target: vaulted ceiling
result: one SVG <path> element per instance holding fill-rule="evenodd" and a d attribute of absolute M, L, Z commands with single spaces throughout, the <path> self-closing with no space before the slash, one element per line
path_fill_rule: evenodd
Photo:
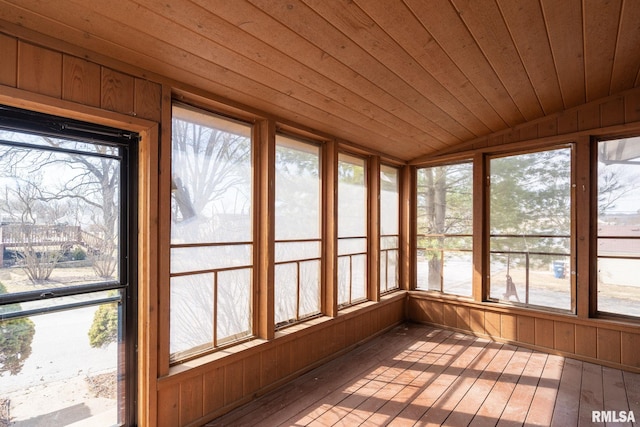
<path fill-rule="evenodd" d="M 640 0 L 155 0 L 0 0 L 0 19 L 70 43 L 277 116 L 404 160 L 416 158 L 534 119 L 639 86 L 640 82 Z"/>

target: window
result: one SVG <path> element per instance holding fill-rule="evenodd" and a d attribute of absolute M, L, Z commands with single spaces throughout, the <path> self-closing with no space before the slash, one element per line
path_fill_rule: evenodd
<path fill-rule="evenodd" d="M 252 211 L 253 177 L 251 126 L 180 104 L 174 104 L 172 126 L 172 175 L 170 293 L 170 357 L 174 361 L 237 341 L 252 334 L 253 232 L 253 215 Z"/>
<path fill-rule="evenodd" d="M 503 157 L 492 157 L 490 161 L 490 298 L 515 303 L 566 310 L 574 310 L 574 289 L 571 276 L 571 236 L 572 226 L 571 203 L 571 147 Z"/>
<path fill-rule="evenodd" d="M 439 291 L 444 293 L 465 296 L 472 296 L 472 219 L 473 205 L 472 189 L 473 167 L 472 162 L 430 167 L 417 169 L 417 289 Z"/>
<path fill-rule="evenodd" d="M 345 306 L 366 300 L 367 294 L 367 188 L 366 160 L 340 152 L 338 162 L 338 306 Z"/>
<path fill-rule="evenodd" d="M 397 168 L 381 164 L 380 171 L 380 272 L 379 288 L 381 294 L 399 288 L 399 271 L 398 267 L 399 255 L 399 172 Z"/>
<path fill-rule="evenodd" d="M 640 271 L 640 137 L 602 141 L 598 142 L 598 178 L 597 267 L 598 311 L 633 316 L 640 316 L 640 276 L 636 273 Z"/>
<path fill-rule="evenodd" d="M 320 166 L 320 146 L 280 135 L 276 135 L 276 144 L 275 251 L 275 317 L 276 326 L 283 326 L 320 313 L 321 246 L 321 189 Z"/>
<path fill-rule="evenodd" d="M 136 165 L 137 135 L 109 128 L 4 107 L 0 107 L 0 188 L 2 193 L 0 230 L 2 254 L 0 270 L 0 382 L 6 411 L 17 425 L 53 425 L 80 422 L 87 424 L 122 425 L 135 423 L 135 356 L 136 256 L 135 239 L 128 240 L 137 233 L 133 205 L 135 194 L 134 170 Z"/>

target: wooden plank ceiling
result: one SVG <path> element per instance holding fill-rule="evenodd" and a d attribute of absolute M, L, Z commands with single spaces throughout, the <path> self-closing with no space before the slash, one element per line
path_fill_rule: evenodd
<path fill-rule="evenodd" d="M 27 28 L 215 94 L 405 161 L 422 157 L 466 141 L 640 85 L 640 0 L 187 0 L 121 0 L 99 1 L 73 0 L 0 0 L 0 20 Z"/>

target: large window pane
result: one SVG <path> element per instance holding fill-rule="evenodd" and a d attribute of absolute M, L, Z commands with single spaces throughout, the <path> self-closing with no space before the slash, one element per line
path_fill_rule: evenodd
<path fill-rule="evenodd" d="M 119 347 L 124 344 L 118 340 L 118 332 L 122 323 L 122 314 L 117 302 L 10 320 L 0 320 L 0 352 L 0 399 L 8 408 L 12 425 L 41 426 L 67 425 L 78 422 L 84 425 L 119 425 L 119 410 L 118 397 L 125 389 L 122 375 L 118 375 Z M 14 351 L 14 356 L 8 357 L 8 351 Z M 101 326 L 109 326 L 108 330 L 100 330 Z"/>
<path fill-rule="evenodd" d="M 276 191 L 275 214 L 275 321 L 277 326 L 284 326 L 320 313 L 321 204 L 320 153 L 320 147 L 315 144 L 302 141 L 281 135 L 276 135 Z"/>
<path fill-rule="evenodd" d="M 597 280 L 598 294 L 598 311 L 625 315 L 640 316 L 640 275 L 636 274 L 640 271 L 640 137 L 606 141 L 600 141 L 598 145 L 598 272 Z"/>
<path fill-rule="evenodd" d="M 173 107 L 172 134 L 172 148 L 171 297 L 170 352 L 173 361 L 239 340 L 251 334 L 252 271 L 253 257 L 253 225 L 252 203 L 253 183 L 251 126 L 176 103 Z"/>
<path fill-rule="evenodd" d="M 135 279 L 127 264 L 135 250 L 136 222 L 128 208 L 135 192 L 131 178 L 136 169 L 130 154 L 136 150 L 136 136 L 128 132 L 0 106 L 0 245 L 2 261 L 0 265 L 0 425 L 125 425 L 135 421 L 133 405 L 134 382 L 127 369 L 135 365 L 134 344 L 128 333 L 135 330 L 135 313 Z"/>
<path fill-rule="evenodd" d="M 380 272 L 379 286 L 381 294 L 398 288 L 399 284 L 398 268 L 399 246 L 399 172 L 397 168 L 381 165 L 380 172 Z"/>
<path fill-rule="evenodd" d="M 472 214 L 473 210 L 472 183 L 472 163 L 455 164 L 417 169 L 417 176 L 417 289 L 438 291 L 463 296 L 472 296 L 472 236 Z"/>
<path fill-rule="evenodd" d="M 338 168 L 338 304 L 344 306 L 352 304 L 366 299 L 367 273 L 367 192 L 366 160 L 341 153 L 339 157 Z"/>
<path fill-rule="evenodd" d="M 563 148 L 554 150 L 490 159 L 490 297 L 494 299 L 535 306 L 572 310 L 573 292 L 570 270 L 571 252 L 571 148 Z"/>

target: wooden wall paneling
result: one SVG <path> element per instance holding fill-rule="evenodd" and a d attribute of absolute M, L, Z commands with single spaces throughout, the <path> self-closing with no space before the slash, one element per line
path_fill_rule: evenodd
<path fill-rule="evenodd" d="M 605 102 L 601 104 L 600 110 L 601 118 L 600 120 L 602 127 L 607 127 L 611 126 L 624 124 L 625 120 L 624 97 L 615 97 L 617 98 L 610 99 Z"/>
<path fill-rule="evenodd" d="M 96 107 L 100 107 L 101 93 L 101 67 L 97 64 L 73 56 L 63 55 L 63 64 L 62 98 L 71 101 Z M 160 121 L 160 113 L 157 117 L 141 117 L 144 118 L 153 119 L 158 122 Z M 160 112 L 160 101 L 158 98 L 158 104 L 156 108 Z"/>
<path fill-rule="evenodd" d="M 488 137 L 488 140 L 487 145 L 490 147 L 494 146 L 498 146 L 504 144 L 504 135 L 505 134 L 502 133 L 498 134 L 493 134 Z"/>
<path fill-rule="evenodd" d="M 597 328 L 592 326 L 578 325 L 575 326 L 575 353 L 579 355 L 595 359 L 598 357 L 597 350 Z"/>
<path fill-rule="evenodd" d="M 262 356 L 261 352 L 256 352 L 243 359 L 243 395 L 251 395 L 261 388 L 261 362 Z"/>
<path fill-rule="evenodd" d="M 538 128 L 538 137 L 542 138 L 554 136 L 558 134 L 558 129 L 557 116 L 553 114 L 553 116 L 546 118 L 538 123 L 537 130 Z"/>
<path fill-rule="evenodd" d="M 161 86 L 154 82 L 147 80 L 136 78 L 134 82 L 134 111 L 137 117 L 139 117 L 155 121 L 159 121 L 161 117 Z"/>
<path fill-rule="evenodd" d="M 203 410 L 203 377 L 199 375 L 180 382 L 180 425 L 186 425 L 200 418 L 204 415 Z"/>
<path fill-rule="evenodd" d="M 367 296 L 370 301 L 380 301 L 380 285 L 381 281 L 380 272 L 380 156 L 371 156 L 367 159 L 368 171 L 368 182 L 367 184 L 368 204 L 367 208 L 368 214 L 367 222 L 368 226 L 368 267 Z"/>
<path fill-rule="evenodd" d="M 501 329 L 501 314 L 496 312 L 486 311 L 485 314 L 485 329 L 488 336 L 498 338 L 502 336 Z"/>
<path fill-rule="evenodd" d="M 445 303 L 443 306 L 443 322 L 445 326 L 457 328 L 457 315 L 456 306 L 453 304 Z"/>
<path fill-rule="evenodd" d="M 509 341 L 517 341 L 517 316 L 513 314 L 502 313 L 500 316 L 501 318 L 500 322 L 501 326 L 501 337 Z"/>
<path fill-rule="evenodd" d="M 640 121 L 640 91 L 637 90 L 626 93 L 624 97 L 625 103 L 624 107 L 625 111 L 625 123 L 630 123 Z"/>
<path fill-rule="evenodd" d="M 470 312 L 468 307 L 462 306 L 454 306 L 456 313 L 456 328 L 464 330 L 471 330 L 470 325 Z"/>
<path fill-rule="evenodd" d="M 577 111 L 578 113 L 578 129 L 581 131 L 587 130 L 594 129 L 601 127 L 600 122 L 601 115 L 600 114 L 600 105 L 596 103 L 592 103 L 581 106 Z"/>
<path fill-rule="evenodd" d="M 18 44 L 18 66 L 17 87 L 21 89 L 57 98 L 61 98 L 62 92 L 62 54 L 42 47 L 20 41 Z"/>
<path fill-rule="evenodd" d="M 472 308 L 470 310 L 470 328 L 472 332 L 483 335 L 486 334 L 485 325 L 485 312 L 486 311 Z"/>
<path fill-rule="evenodd" d="M 275 383 L 278 379 L 278 345 L 272 345 L 267 349 L 261 352 L 261 360 L 260 379 L 260 383 L 261 387 L 266 387 L 271 384 Z"/>
<path fill-rule="evenodd" d="M 504 133 L 503 140 L 503 144 L 506 144 L 520 141 L 522 140 L 520 132 L 520 128 L 511 128 L 506 132 Z"/>
<path fill-rule="evenodd" d="M 7 36 L 3 34 L 0 34 L 0 52 L 2 52 L 2 61 L 0 61 L 0 84 L 9 86 L 16 87 L 17 83 L 17 60 L 18 42 L 16 38 Z"/>
<path fill-rule="evenodd" d="M 554 341 L 553 348 L 560 351 L 567 353 L 575 353 L 575 343 L 576 339 L 575 332 L 575 326 L 573 323 L 557 321 L 554 321 L 554 335 L 553 333 Z"/>
<path fill-rule="evenodd" d="M 522 141 L 526 141 L 536 139 L 538 138 L 538 126 L 536 123 L 532 123 L 534 124 L 527 125 L 520 128 L 520 140 Z"/>
<path fill-rule="evenodd" d="M 575 110 L 569 110 L 562 113 L 557 116 L 557 130 L 559 135 L 567 134 L 579 131 L 578 130 L 578 112 Z"/>
<path fill-rule="evenodd" d="M 620 331 L 613 330 L 602 328 L 597 328 L 597 358 L 608 362 L 619 363 L 621 362 L 621 335 Z"/>
<path fill-rule="evenodd" d="M 240 400 L 244 395 L 244 388 L 243 390 L 244 382 L 243 380 L 244 376 L 244 364 L 242 359 L 231 362 L 225 365 L 224 370 L 224 401 L 225 405 L 229 405 Z"/>
<path fill-rule="evenodd" d="M 216 366 L 216 367 L 203 374 L 203 392 L 202 396 L 203 404 L 203 413 L 208 414 L 216 411 L 222 408 L 225 404 L 224 398 L 225 392 L 224 386 L 225 384 L 225 370 L 224 366 Z"/>
<path fill-rule="evenodd" d="M 134 113 L 135 109 L 134 104 L 134 77 L 102 66 L 102 71 L 101 98 L 100 107 L 104 109 L 130 115 Z"/>
<path fill-rule="evenodd" d="M 621 363 L 624 365 L 640 368 L 640 333 L 634 333 L 622 331 L 621 334 Z"/>
<path fill-rule="evenodd" d="M 553 320 L 536 318 L 535 321 L 535 344 L 542 347 L 553 348 L 554 344 L 554 324 Z"/>
<path fill-rule="evenodd" d="M 293 372 L 292 365 L 292 359 L 295 355 L 293 351 L 293 347 L 290 341 L 286 341 L 277 344 L 277 365 L 278 379 L 282 379 L 288 376 Z"/>
<path fill-rule="evenodd" d="M 258 178 L 255 188 L 255 199 L 256 207 L 254 211 L 257 242 L 255 246 L 254 256 L 256 272 L 256 287 L 258 291 L 256 301 L 258 301 L 255 330 L 261 339 L 273 339 L 275 332 L 275 295 L 274 286 L 275 274 L 274 270 L 275 236 L 275 121 L 260 121 L 254 128 L 255 173 Z"/>
<path fill-rule="evenodd" d="M 159 387 L 158 396 L 158 415 L 157 417 L 158 427 L 174 427 L 180 425 L 180 385 L 175 383 L 168 386 Z"/>
<path fill-rule="evenodd" d="M 535 334 L 536 330 L 535 325 L 535 319 L 531 317 L 518 315 L 517 318 L 517 333 L 518 341 L 530 344 L 535 344 Z"/>
<path fill-rule="evenodd" d="M 331 346 L 332 350 L 332 354 L 347 346 L 348 345 L 347 340 L 347 323 L 344 321 L 339 321 L 333 325 L 334 329 L 332 336 L 332 344 Z"/>

